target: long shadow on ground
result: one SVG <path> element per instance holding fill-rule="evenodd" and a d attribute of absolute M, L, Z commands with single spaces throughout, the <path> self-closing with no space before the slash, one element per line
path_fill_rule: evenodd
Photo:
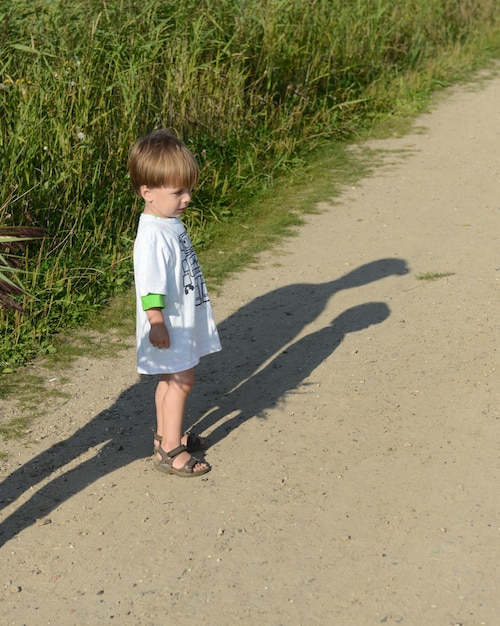
<path fill-rule="evenodd" d="M 365 264 L 338 279 L 317 284 L 300 283 L 280 288 L 255 299 L 240 309 L 219 325 L 224 348 L 223 352 L 203 359 L 197 371 L 197 382 L 189 411 L 198 414 L 206 412 L 196 427 L 202 432 L 215 426 L 209 439 L 212 444 L 222 439 L 230 431 L 249 418 L 262 415 L 289 391 L 298 386 L 324 359 L 328 358 L 348 333 L 355 332 L 386 320 L 391 312 L 384 302 L 364 303 L 342 312 L 326 327 L 297 339 L 302 330 L 321 314 L 330 298 L 341 290 L 357 288 L 392 275 L 403 275 L 408 272 L 406 264 L 402 259 L 388 258 Z M 41 483 L 47 482 L 0 524 L 0 546 L 52 511 L 69 498 L 110 473 L 128 464 L 151 454 L 151 434 L 148 426 L 154 426 L 154 377 L 147 377 L 123 392 L 109 409 L 102 411 L 71 436 L 39 454 L 9 475 L 1 485 L 0 505 L 9 506 L 20 496 Z M 78 464 L 78 458 L 84 453 L 87 458 Z M 90 451 L 99 448 L 95 455 Z"/>

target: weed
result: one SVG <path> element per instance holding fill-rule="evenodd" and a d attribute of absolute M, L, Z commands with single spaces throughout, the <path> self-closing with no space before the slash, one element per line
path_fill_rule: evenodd
<path fill-rule="evenodd" d="M 416 275 L 416 279 L 426 281 L 432 281 L 451 276 L 455 274 L 454 272 L 427 272 L 425 273 L 421 273 Z"/>

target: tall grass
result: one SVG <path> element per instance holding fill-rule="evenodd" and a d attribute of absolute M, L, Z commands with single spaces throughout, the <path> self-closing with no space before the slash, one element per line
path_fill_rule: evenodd
<path fill-rule="evenodd" d="M 43 226 L 47 235 L 42 242 L 27 246 L 25 286 L 32 295 L 21 303 L 27 314 L 0 312 L 0 371 L 51 347 L 51 336 L 66 326 L 81 323 L 90 311 L 98 309 L 113 294 L 131 284 L 131 249 L 139 208 L 132 195 L 126 173 L 126 156 L 134 139 L 158 126 L 174 129 L 194 152 L 202 168 L 202 178 L 187 219 L 197 247 L 209 246 L 213 230 L 236 218 L 246 202 L 322 143 L 347 139 L 378 115 L 385 114 L 477 62 L 468 49 L 488 55 L 498 54 L 500 7 L 494 0 L 192 0 L 0 0 L 0 226 Z"/>

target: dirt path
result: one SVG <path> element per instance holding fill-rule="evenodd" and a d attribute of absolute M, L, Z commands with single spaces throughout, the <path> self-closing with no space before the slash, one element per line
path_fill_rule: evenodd
<path fill-rule="evenodd" d="M 482 87 L 454 90 L 430 113 L 419 118 L 415 132 L 403 138 L 372 142 L 372 147 L 385 151 L 385 165 L 306 222 L 299 235 L 229 282 L 214 302 L 225 350 L 201 363 L 188 415 L 199 431 L 211 434 L 212 446 L 206 455 L 214 471 L 192 482 L 165 476 L 152 469 L 150 428 L 153 424 L 153 383 L 137 379 L 132 340 L 117 360 L 77 362 L 68 385 L 52 379 L 70 394 L 33 433 L 39 441 L 27 447 L 11 447 L 12 457 L 2 465 L 0 536 L 0 614 L 3 625 L 178 624 L 300 626 L 351 626 L 379 624 L 494 626 L 500 624 L 499 408 L 500 150 L 500 78 Z M 419 273 L 450 274 L 434 281 L 416 280 Z"/>

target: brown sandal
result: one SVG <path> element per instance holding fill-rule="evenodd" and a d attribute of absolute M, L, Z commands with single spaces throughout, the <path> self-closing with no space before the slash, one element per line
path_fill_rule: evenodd
<path fill-rule="evenodd" d="M 167 474 L 173 474 L 182 477 L 193 477 L 205 474 L 211 470 L 211 466 L 204 461 L 201 461 L 195 457 L 191 456 L 189 460 L 179 469 L 173 467 L 173 462 L 176 457 L 187 450 L 187 446 L 180 446 L 166 453 L 161 447 L 158 447 L 157 452 L 161 455 L 162 460 L 154 466 L 156 469 Z M 194 466 L 198 463 L 203 463 L 207 466 L 199 471 L 194 471 Z"/>
<path fill-rule="evenodd" d="M 190 432 L 183 433 L 187 436 L 187 442 L 185 446 L 190 453 L 206 449 L 208 444 L 207 440 L 194 433 Z M 156 446 L 154 446 L 153 454 L 157 454 L 162 442 L 162 436 L 158 435 L 153 428 L 154 440 L 159 444 Z"/>

